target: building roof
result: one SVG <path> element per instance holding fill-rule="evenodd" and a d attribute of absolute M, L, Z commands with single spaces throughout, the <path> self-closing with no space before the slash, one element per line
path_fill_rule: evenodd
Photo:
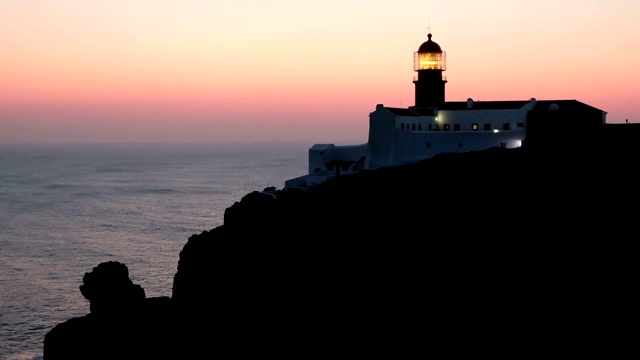
<path fill-rule="evenodd" d="M 435 109 L 431 108 L 399 108 L 385 107 L 388 111 L 392 112 L 395 116 L 435 116 Z"/>
<path fill-rule="evenodd" d="M 535 111 L 546 110 L 550 110 L 554 103 L 557 110 L 562 110 L 575 111 L 579 110 L 598 111 L 604 111 L 594 107 L 576 100 L 572 99 L 573 100 L 538 100 L 533 110 Z"/>
<path fill-rule="evenodd" d="M 468 107 L 468 101 L 446 102 L 437 108 L 440 110 L 485 110 L 508 109 L 517 109 L 521 108 L 530 102 L 530 100 L 501 101 L 476 101 L 472 101 L 472 106 Z"/>
<path fill-rule="evenodd" d="M 437 107 L 437 110 L 465 110 L 463 111 L 487 110 L 519 109 L 531 102 L 531 100 L 514 100 L 512 101 L 473 101 L 471 107 L 468 107 L 468 101 L 458 101 L 446 102 Z M 554 108 L 572 111 L 582 110 L 595 111 L 603 111 L 594 107 L 573 99 L 574 100 L 536 100 L 536 104 L 533 111 L 549 110 Z M 385 109 L 397 116 L 436 116 L 436 108 L 418 108 L 414 107 L 404 108 L 385 107 Z"/>
<path fill-rule="evenodd" d="M 315 144 L 309 149 L 312 150 L 324 150 L 335 147 L 335 145 L 333 144 Z"/>
<path fill-rule="evenodd" d="M 385 107 L 386 109 L 392 113 L 397 116 L 419 116 L 417 113 L 410 109 L 406 108 L 399 108 Z"/>

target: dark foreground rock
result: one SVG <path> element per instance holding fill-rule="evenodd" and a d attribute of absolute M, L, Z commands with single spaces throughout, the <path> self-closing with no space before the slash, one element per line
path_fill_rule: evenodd
<path fill-rule="evenodd" d="M 637 205 L 640 195 L 636 182 L 639 153 L 634 145 L 602 144 L 597 150 L 552 152 L 517 149 L 495 149 L 463 154 L 446 154 L 414 164 L 343 176 L 304 191 L 251 192 L 225 211 L 224 225 L 190 237 L 182 250 L 170 298 L 144 298 L 144 290 L 129 282 L 125 264 L 101 264 L 85 277 L 81 292 L 91 303 L 91 314 L 56 325 L 44 339 L 44 359 L 240 358 L 270 356 L 279 358 L 350 357 L 415 358 L 415 354 L 515 356 L 560 354 L 596 353 L 611 333 L 624 337 L 614 326 L 614 319 L 622 319 L 632 296 L 630 247 L 636 241 Z M 602 353 L 611 358 L 614 348 Z"/>

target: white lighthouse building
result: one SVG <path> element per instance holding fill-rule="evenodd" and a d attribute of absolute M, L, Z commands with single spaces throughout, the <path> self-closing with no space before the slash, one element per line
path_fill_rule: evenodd
<path fill-rule="evenodd" d="M 309 174 L 285 181 L 285 189 L 295 187 L 302 188 L 323 182 L 331 178 L 345 174 L 419 161 L 441 153 L 456 153 L 489 149 L 493 147 L 516 148 L 523 145 L 527 133 L 528 123 L 532 121 L 538 122 L 538 127 L 549 126 L 548 131 L 553 131 L 554 124 L 558 124 L 566 134 L 567 123 L 577 126 L 581 124 L 606 124 L 606 112 L 575 100 L 551 100 L 539 101 L 535 99 L 508 101 L 474 101 L 471 97 L 464 101 L 445 101 L 445 85 L 447 81 L 443 76 L 446 66 L 446 54 L 428 33 L 428 38 L 414 54 L 414 70 L 417 74 L 413 82 L 415 86 L 415 105 L 405 108 L 389 107 L 379 104 L 369 115 L 369 128 L 368 143 L 359 145 L 339 146 L 331 144 L 315 144 L 309 150 Z"/>

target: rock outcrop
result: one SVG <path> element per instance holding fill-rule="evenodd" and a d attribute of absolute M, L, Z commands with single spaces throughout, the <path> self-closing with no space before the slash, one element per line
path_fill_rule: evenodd
<path fill-rule="evenodd" d="M 143 288 L 129 280 L 127 265 L 114 261 L 102 263 L 84 275 L 80 291 L 85 298 L 90 301 L 90 314 L 83 317 L 71 319 L 54 327 L 44 338 L 44 354 L 47 359 L 93 359 L 148 358 L 163 355 L 161 343 L 172 340 L 163 336 L 170 334 L 163 329 L 170 320 L 171 314 L 168 297 L 147 299 Z"/>
<path fill-rule="evenodd" d="M 91 301 L 91 314 L 55 326 L 44 339 L 44 360 L 91 358 L 241 358 L 263 356 L 282 358 L 330 357 L 377 357 L 408 358 L 420 354 L 544 354 L 554 345 L 580 345 L 578 337 L 607 322 L 593 311 L 622 298 L 627 265 L 625 249 L 631 237 L 636 211 L 628 212 L 640 197 L 635 181 L 638 150 L 632 148 L 554 154 L 515 149 L 497 149 L 461 154 L 445 154 L 414 164 L 344 175 L 306 190 L 254 191 L 226 210 L 223 225 L 190 237 L 182 250 L 170 298 L 144 298 L 144 291 L 130 282 L 124 264 L 101 264 L 85 277 L 81 293 Z M 618 310 L 609 308 L 613 317 Z"/>

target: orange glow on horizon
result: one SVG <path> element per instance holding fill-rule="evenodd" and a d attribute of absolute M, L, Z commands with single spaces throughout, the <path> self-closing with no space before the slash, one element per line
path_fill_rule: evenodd
<path fill-rule="evenodd" d="M 602 2 L 587 4 L 573 0 L 554 4 L 554 11 L 521 4 L 492 1 L 488 3 L 409 0 L 398 4 L 370 3 L 365 14 L 357 2 L 299 2 L 288 0 L 275 3 L 223 3 L 189 2 L 179 5 L 167 1 L 102 4 L 87 2 L 40 3 L 32 0 L 0 4 L 0 43 L 4 49 L 0 62 L 0 142 L 42 141 L 74 142 L 74 134 L 61 129 L 71 120 L 83 124 L 82 134 L 117 139 L 130 136 L 122 133 L 120 124 L 128 122 L 166 130 L 156 140 L 162 141 L 182 132 L 184 140 L 196 132 L 221 138 L 262 136 L 312 138 L 314 134 L 359 138 L 368 131 L 368 115 L 378 103 L 403 108 L 414 104 L 414 54 L 430 33 L 446 54 L 446 100 L 451 101 L 480 100 L 575 99 L 608 112 L 608 122 L 640 121 L 640 107 L 635 98 L 640 92 L 640 47 L 633 47 L 640 25 L 632 14 L 640 13 L 640 3 Z M 51 137 L 53 128 L 60 128 L 60 138 Z M 430 14 L 431 24 L 424 24 L 424 14 Z M 595 28 L 592 23 L 608 23 L 607 27 Z M 486 11 L 498 5 L 502 12 Z M 562 15 L 569 11 L 574 15 L 571 20 Z M 182 128 L 197 125 L 197 131 Z"/>

